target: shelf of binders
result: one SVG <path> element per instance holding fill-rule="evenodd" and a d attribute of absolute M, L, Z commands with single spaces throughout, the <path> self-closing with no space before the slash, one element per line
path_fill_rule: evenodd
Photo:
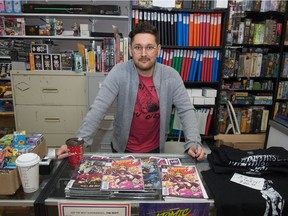
<path fill-rule="evenodd" d="M 142 21 L 147 21 L 152 23 L 159 31 L 160 44 L 165 47 L 166 46 L 174 46 L 205 47 L 221 47 L 222 25 L 224 22 L 224 15 L 226 12 L 226 10 L 194 10 L 172 9 L 172 10 L 156 8 L 145 8 L 133 6 L 132 9 L 132 26 Z"/>

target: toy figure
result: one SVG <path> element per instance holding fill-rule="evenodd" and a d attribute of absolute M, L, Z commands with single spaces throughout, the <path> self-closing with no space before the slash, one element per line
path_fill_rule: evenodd
<path fill-rule="evenodd" d="M 62 34 L 64 31 L 63 25 L 63 21 L 59 20 L 56 20 L 55 31 L 56 29 L 56 35 L 62 35 Z"/>
<path fill-rule="evenodd" d="M 75 22 L 73 26 L 72 26 L 74 34 L 73 32 L 73 36 L 79 36 L 79 28 L 80 28 L 78 24 Z"/>

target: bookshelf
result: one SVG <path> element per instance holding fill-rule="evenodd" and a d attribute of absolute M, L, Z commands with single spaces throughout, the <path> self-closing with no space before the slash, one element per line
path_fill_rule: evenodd
<path fill-rule="evenodd" d="M 285 1 L 272 1 L 268 8 L 267 1 L 248 1 L 245 5 L 240 2 L 231 1 L 230 6 L 225 57 L 224 65 L 222 73 L 220 104 L 219 133 L 225 133 L 229 123 L 225 101 L 228 100 L 232 103 L 236 113 L 241 134 L 251 134 L 266 133 L 269 119 L 273 119 L 275 107 L 277 100 L 277 90 L 281 81 L 281 72 L 284 62 L 282 57 L 285 50 L 284 46 L 284 38 L 286 29 L 287 13 L 287 6 Z"/>
<path fill-rule="evenodd" d="M 210 9 L 210 6 L 205 9 L 191 5 L 187 8 L 178 9 L 174 7 L 172 10 L 158 7 L 148 7 L 136 5 L 132 5 L 132 15 L 131 24 L 132 26 L 141 21 L 150 21 L 159 31 L 160 35 L 161 53 L 158 58 L 158 62 L 173 67 L 180 73 L 192 102 L 197 111 L 197 116 L 203 116 L 205 129 L 202 133 L 200 132 L 202 140 L 212 141 L 217 132 L 218 116 L 218 101 L 220 85 L 220 72 L 222 69 L 222 61 L 225 45 L 227 18 L 228 13 L 227 9 Z M 198 94 L 199 90 L 202 92 L 202 88 L 215 90 L 215 94 L 210 98 L 203 96 L 202 93 Z M 168 139 L 178 139 L 185 140 L 177 130 L 171 130 Z M 208 116 L 211 112 L 211 117 Z"/>
<path fill-rule="evenodd" d="M 281 61 L 282 61 L 278 78 L 277 88 L 275 99 L 274 107 L 273 120 L 274 120 L 287 126 L 288 124 L 288 27 L 287 23 L 288 18 L 287 13 L 285 17 L 284 27 L 285 31 L 283 31 L 283 38 L 284 38 Z M 288 11 L 288 6 L 287 4 L 286 11 Z"/>
<path fill-rule="evenodd" d="M 88 50 L 96 50 L 101 45 L 104 38 L 114 36 L 112 24 L 119 28 L 119 32 L 122 33 L 123 37 L 127 37 L 130 27 L 129 23 L 130 1 L 118 1 L 116 5 L 114 2 L 98 1 L 88 1 L 80 2 L 74 1 L 70 2 L 64 1 L 39 0 L 37 1 L 26 1 L 24 5 L 29 4 L 53 7 L 58 4 L 61 5 L 71 5 L 71 8 L 76 6 L 84 11 L 72 13 L 59 10 L 55 13 L 50 11 L 41 10 L 41 13 L 26 11 L 20 13 L 0 11 L 1 18 L 0 19 L 1 24 L 0 29 L 0 44 L 3 45 L 0 50 L 0 55 L 10 55 L 13 61 L 25 62 L 20 68 L 15 69 L 28 70 L 32 70 L 29 61 L 29 52 L 31 49 L 31 44 L 46 44 L 48 47 L 48 54 L 56 53 L 61 55 L 65 52 L 67 55 L 79 52 L 84 59 L 85 57 L 78 45 L 80 44 Z M 102 13 L 96 14 L 91 12 L 83 13 L 89 11 L 89 7 L 95 8 L 100 5 L 114 5 L 119 7 L 120 14 L 106 14 Z M 87 67 L 83 66 L 83 71 L 86 71 Z M 17 28 L 12 27 L 17 24 Z M 77 31 L 76 26 L 78 26 Z M 40 68 L 35 68 L 39 70 Z"/>
<path fill-rule="evenodd" d="M 15 128 L 14 115 L 13 102 L 11 84 L 10 74 L 11 66 L 11 60 L 10 56 L 0 56 L 0 138 L 5 135 L 12 132 Z"/>
<path fill-rule="evenodd" d="M 28 56 L 29 53 L 32 49 L 32 45 L 39 44 L 47 45 L 50 54 L 74 53 L 79 52 L 79 43 L 83 47 L 87 48 L 88 54 L 90 50 L 95 51 L 97 47 L 101 46 L 105 38 L 114 38 L 113 25 L 119 27 L 119 33 L 122 33 L 123 37 L 127 37 L 130 27 L 129 19 L 131 3 L 130 1 L 119 1 L 115 2 L 109 1 L 77 1 L 73 0 L 69 1 L 40 0 L 38 1 L 25 1 L 25 3 L 46 5 L 50 6 L 55 4 L 76 6 L 87 5 L 92 7 L 99 5 L 112 5 L 120 7 L 121 14 L 117 15 L 107 14 L 70 13 L 60 12 L 53 13 L 49 12 L 33 13 L 14 13 L 0 12 L 0 19 L 1 25 L 4 17 L 4 19 L 18 18 L 24 22 L 20 26 L 22 31 L 18 33 L 7 34 L 0 24 L 0 44 L 5 46 L 0 46 L 0 56 L 4 54 L 11 57 L 13 75 L 11 76 L 13 91 L 13 99 L 15 112 L 5 113 L 0 112 L 0 127 L 3 122 L 3 118 L 15 119 L 14 127 L 17 130 L 26 130 L 27 133 L 40 133 L 44 134 L 47 141 L 47 146 L 55 148 L 64 143 L 66 139 L 73 136 L 81 121 L 88 110 L 87 97 L 89 93 L 86 87 L 88 80 L 86 73 L 92 72 L 89 67 L 83 65 L 83 69 L 75 72 L 75 68 L 70 65 L 75 65 L 74 57 L 70 58 L 69 67 L 60 67 L 57 69 L 39 68 L 35 68 L 33 72 L 29 71 L 31 67 Z M 53 19 L 63 21 L 63 27 L 64 31 L 60 34 L 48 34 L 44 28 L 46 23 L 53 23 Z M 26 92 L 30 92 L 21 99 L 23 92 L 14 86 L 24 81 L 28 83 L 30 88 Z M 75 23 L 87 26 L 88 34 L 82 34 L 81 27 L 78 35 L 74 35 L 73 27 Z M 50 102 L 44 102 L 38 97 L 30 96 L 37 93 L 51 96 L 54 95 Z M 32 119 L 36 112 L 40 115 L 51 114 L 52 118 L 41 118 L 41 122 Z M 66 96 L 58 93 L 62 88 L 72 88 L 66 91 L 73 95 Z M 42 30 L 42 34 L 37 33 L 33 34 L 28 31 L 31 27 L 38 27 L 38 31 Z M 40 91 L 30 91 L 31 88 L 36 88 L 43 84 L 47 86 L 42 86 Z M 61 117 L 57 120 L 53 116 L 57 112 Z M 74 93 L 71 92 L 76 86 L 80 88 Z M 70 118 L 72 122 L 59 126 L 61 123 L 69 121 Z M 65 98 L 70 98 L 74 101 L 67 102 Z M 102 68 L 96 71 L 103 72 Z M 13 66 L 16 61 L 17 68 Z M 54 91 L 55 94 L 48 94 Z M 30 83 L 30 79 L 35 81 Z M 35 123 L 31 125 L 31 120 Z M 104 131 L 101 135 L 105 136 Z M 57 82 L 62 79 L 61 83 Z"/>

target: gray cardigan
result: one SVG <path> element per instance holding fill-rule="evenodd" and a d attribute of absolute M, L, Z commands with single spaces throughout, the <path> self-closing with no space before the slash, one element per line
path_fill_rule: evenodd
<path fill-rule="evenodd" d="M 76 137 L 83 137 L 86 146 L 92 145 L 94 137 L 103 118 L 116 98 L 117 108 L 114 125 L 112 138 L 113 148 L 118 152 L 124 152 L 127 144 L 133 115 L 136 98 L 138 90 L 139 80 L 138 74 L 132 59 L 127 62 L 116 64 L 108 74 L 101 86 L 99 92 L 89 110 L 86 116 L 83 120 L 80 127 L 76 133 Z M 164 152 L 166 137 L 169 130 L 169 125 L 172 106 L 174 104 L 177 110 L 178 115 L 182 123 L 185 136 L 185 150 L 192 146 L 195 142 L 197 135 L 199 144 L 201 141 L 199 133 L 197 119 L 194 108 L 190 101 L 187 91 L 179 74 L 176 70 L 168 66 L 157 63 L 156 62 L 154 70 L 153 79 L 159 100 L 160 110 L 160 152 Z"/>

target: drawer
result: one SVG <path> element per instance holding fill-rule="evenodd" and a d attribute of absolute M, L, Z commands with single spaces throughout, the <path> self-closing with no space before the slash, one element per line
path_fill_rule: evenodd
<path fill-rule="evenodd" d="M 15 104 L 22 104 L 45 105 L 87 105 L 88 103 L 86 85 L 86 80 L 85 76 L 72 76 L 32 75 L 21 75 L 13 74 L 12 78 L 14 97 Z"/>
<path fill-rule="evenodd" d="M 17 119 L 16 126 L 17 130 L 26 130 L 27 133 L 71 133 L 75 134 L 76 130 L 78 129 L 83 118 L 85 117 L 87 110 L 86 106 L 36 106 L 18 105 L 15 110 L 16 118 Z"/>
<path fill-rule="evenodd" d="M 94 138 L 93 143 L 91 147 L 91 151 L 94 152 L 98 152 L 101 150 L 101 146 L 108 143 L 111 152 L 110 142 L 111 144 L 111 139 L 113 131 L 114 116 L 108 116 L 106 115 L 104 119 L 101 123 L 99 128 Z"/>

